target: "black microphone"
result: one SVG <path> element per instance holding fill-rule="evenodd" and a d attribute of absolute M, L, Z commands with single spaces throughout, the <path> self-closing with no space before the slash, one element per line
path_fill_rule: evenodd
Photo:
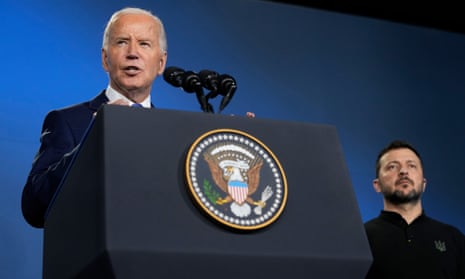
<path fill-rule="evenodd" d="M 182 69 L 178 67 L 173 67 L 175 66 L 166 68 L 163 74 L 164 80 L 170 84 L 175 87 L 180 87 L 182 86 L 182 82 L 184 75 L 185 71 Z"/>
<path fill-rule="evenodd" d="M 207 89 L 212 91 L 212 92 L 216 93 L 212 98 L 216 97 L 218 95 L 216 92 L 218 88 L 219 83 L 218 79 L 219 75 L 217 72 L 209 70 L 203 70 L 199 72 L 199 76 L 203 86 Z"/>
<path fill-rule="evenodd" d="M 182 87 L 183 90 L 188 93 L 195 93 L 202 110 L 205 112 L 213 112 L 213 108 L 208 102 L 207 98 L 203 93 L 202 84 L 198 75 L 192 71 L 186 71 L 178 67 L 173 66 L 165 69 L 163 74 L 164 80 L 170 84 L 175 87 Z"/>
<path fill-rule="evenodd" d="M 213 113 L 213 107 L 208 102 L 208 100 L 203 91 L 202 86 L 199 75 L 192 71 L 188 71 L 184 73 L 182 81 L 182 86 L 183 90 L 189 93 L 191 93 L 195 92 L 199 103 L 201 107 L 202 111 L 209 113 Z"/>
<path fill-rule="evenodd" d="M 224 96 L 222 100 L 221 101 L 219 108 L 219 113 L 228 105 L 232 98 L 237 88 L 237 85 L 235 80 L 232 76 L 225 74 L 223 74 L 218 77 L 219 82 L 218 91 L 219 94 Z"/>
<path fill-rule="evenodd" d="M 202 110 L 205 112 L 213 113 L 214 111 L 212 105 L 207 101 L 211 98 L 214 98 L 218 95 L 222 95 L 223 97 L 220 103 L 218 114 L 229 104 L 229 103 L 234 95 L 237 88 L 236 81 L 232 76 L 225 74 L 220 75 L 216 72 L 211 70 L 202 70 L 198 73 L 191 71 L 186 71 L 180 67 L 170 66 L 172 67 L 167 67 L 163 74 L 164 80 L 173 86 L 182 88 L 187 93 L 195 93 Z M 208 94 L 204 96 L 203 87 L 211 91 Z"/>
<path fill-rule="evenodd" d="M 200 88 L 201 90 L 202 84 L 200 78 L 197 74 L 192 71 L 187 71 L 182 75 L 181 85 L 184 91 L 191 93 L 195 92 Z"/>

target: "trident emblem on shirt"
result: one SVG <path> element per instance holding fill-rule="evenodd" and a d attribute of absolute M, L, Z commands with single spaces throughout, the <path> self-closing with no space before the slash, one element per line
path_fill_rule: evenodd
<path fill-rule="evenodd" d="M 444 241 L 441 241 L 437 240 L 433 242 L 435 243 L 435 247 L 437 250 L 441 252 L 445 252 L 446 250 L 446 245 Z"/>

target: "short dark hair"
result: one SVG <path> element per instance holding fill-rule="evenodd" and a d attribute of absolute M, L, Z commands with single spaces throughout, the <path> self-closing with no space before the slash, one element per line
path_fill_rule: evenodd
<path fill-rule="evenodd" d="M 404 148 L 410 149 L 419 158 L 420 162 L 420 164 L 422 164 L 422 160 L 420 155 L 418 151 L 409 143 L 405 141 L 401 140 L 395 140 L 391 142 L 379 152 L 376 162 L 376 172 L 375 177 L 378 177 L 379 171 L 381 166 L 380 165 L 380 160 L 383 155 L 392 150 Z"/>

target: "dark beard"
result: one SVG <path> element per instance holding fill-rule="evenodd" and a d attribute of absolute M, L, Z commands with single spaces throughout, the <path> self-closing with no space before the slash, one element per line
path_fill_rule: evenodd
<path fill-rule="evenodd" d="M 391 203 L 397 205 L 405 204 L 410 203 L 414 203 L 420 200 L 421 194 L 421 192 L 417 192 L 416 190 L 412 190 L 411 192 L 406 195 L 403 195 L 401 191 L 395 191 L 391 193 L 383 193 L 385 199 Z"/>

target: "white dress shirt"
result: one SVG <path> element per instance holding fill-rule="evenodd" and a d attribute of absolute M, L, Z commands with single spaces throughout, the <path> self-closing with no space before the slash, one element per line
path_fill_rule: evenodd
<path fill-rule="evenodd" d="M 129 103 L 129 106 L 133 105 L 135 103 L 126 97 L 115 90 L 109 85 L 108 86 L 105 93 L 110 102 L 117 101 L 115 100 L 121 99 Z M 151 108 L 151 97 L 149 94 L 148 97 L 140 103 L 144 108 Z"/>

